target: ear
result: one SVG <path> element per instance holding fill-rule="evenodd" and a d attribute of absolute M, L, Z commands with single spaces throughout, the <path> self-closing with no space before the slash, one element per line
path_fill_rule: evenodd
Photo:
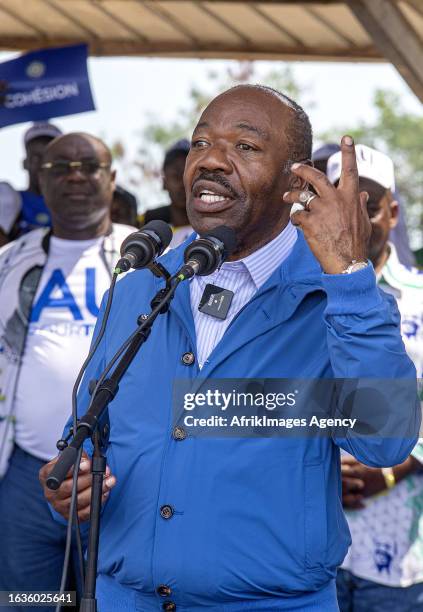
<path fill-rule="evenodd" d="M 307 181 L 306 181 L 300 177 L 299 176 L 291 175 L 289 181 L 289 191 L 300 190 L 308 190 L 309 185 Z"/>
<path fill-rule="evenodd" d="M 111 171 L 111 187 L 114 193 L 116 186 L 116 170 L 112 170 L 114 171 Z"/>
<path fill-rule="evenodd" d="M 309 183 L 300 177 L 291 173 L 290 173 L 288 185 L 289 187 L 289 191 L 298 190 L 309 190 Z M 314 164 L 311 160 L 307 160 L 302 162 L 304 165 L 308 165 L 314 168 Z"/>
<path fill-rule="evenodd" d="M 390 229 L 393 229 L 398 224 L 399 218 L 399 206 L 398 201 L 394 200 L 392 200 L 389 205 L 390 211 Z"/>

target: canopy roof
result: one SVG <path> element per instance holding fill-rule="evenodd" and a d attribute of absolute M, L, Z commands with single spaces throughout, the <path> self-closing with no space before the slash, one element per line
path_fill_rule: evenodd
<path fill-rule="evenodd" d="M 0 49 L 25 50 L 87 41 L 92 55 L 130 55 L 214 58 L 361 61 L 392 61 L 416 94 L 423 100 L 423 0 L 304 0 L 297 2 L 282 0 L 230 1 L 208 0 L 0 0 Z"/>

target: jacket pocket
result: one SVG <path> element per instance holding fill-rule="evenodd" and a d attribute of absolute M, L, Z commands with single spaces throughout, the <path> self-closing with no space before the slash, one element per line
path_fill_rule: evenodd
<path fill-rule="evenodd" d="M 304 465 L 304 485 L 305 501 L 304 524 L 305 532 L 305 566 L 310 569 L 321 568 L 325 566 L 327 551 L 327 505 L 326 497 L 327 493 L 323 466 L 321 463 L 313 465 Z"/>

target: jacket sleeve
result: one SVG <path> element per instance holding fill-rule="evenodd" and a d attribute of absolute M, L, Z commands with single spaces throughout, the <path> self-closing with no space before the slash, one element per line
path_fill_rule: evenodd
<path fill-rule="evenodd" d="M 396 465 L 404 461 L 411 452 L 417 441 L 421 415 L 417 392 L 416 372 L 412 362 L 406 353 L 400 332 L 400 317 L 395 300 L 377 287 L 374 268 L 370 265 L 364 269 L 348 275 L 323 275 L 323 287 L 327 294 L 327 306 L 325 312 L 329 355 L 335 379 L 345 379 L 336 410 L 340 416 L 358 416 L 358 427 L 349 429 L 344 437 L 334 437 L 335 443 L 365 464 L 376 467 Z"/>

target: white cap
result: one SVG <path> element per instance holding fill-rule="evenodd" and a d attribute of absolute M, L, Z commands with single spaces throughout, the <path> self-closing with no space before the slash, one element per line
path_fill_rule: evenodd
<path fill-rule="evenodd" d="M 62 135 L 62 131 L 56 126 L 48 122 L 37 122 L 32 125 L 26 132 L 24 136 L 24 142 L 25 146 L 32 140 L 42 137 L 47 137 L 53 139 L 61 135 Z"/>
<path fill-rule="evenodd" d="M 372 180 L 386 189 L 390 189 L 393 193 L 395 189 L 395 183 L 394 166 L 392 160 L 386 155 L 365 145 L 357 144 L 355 147 L 359 177 Z M 332 184 L 338 181 L 341 175 L 342 161 L 342 154 L 339 152 L 334 154 L 328 159 L 327 168 L 327 175 Z"/>

